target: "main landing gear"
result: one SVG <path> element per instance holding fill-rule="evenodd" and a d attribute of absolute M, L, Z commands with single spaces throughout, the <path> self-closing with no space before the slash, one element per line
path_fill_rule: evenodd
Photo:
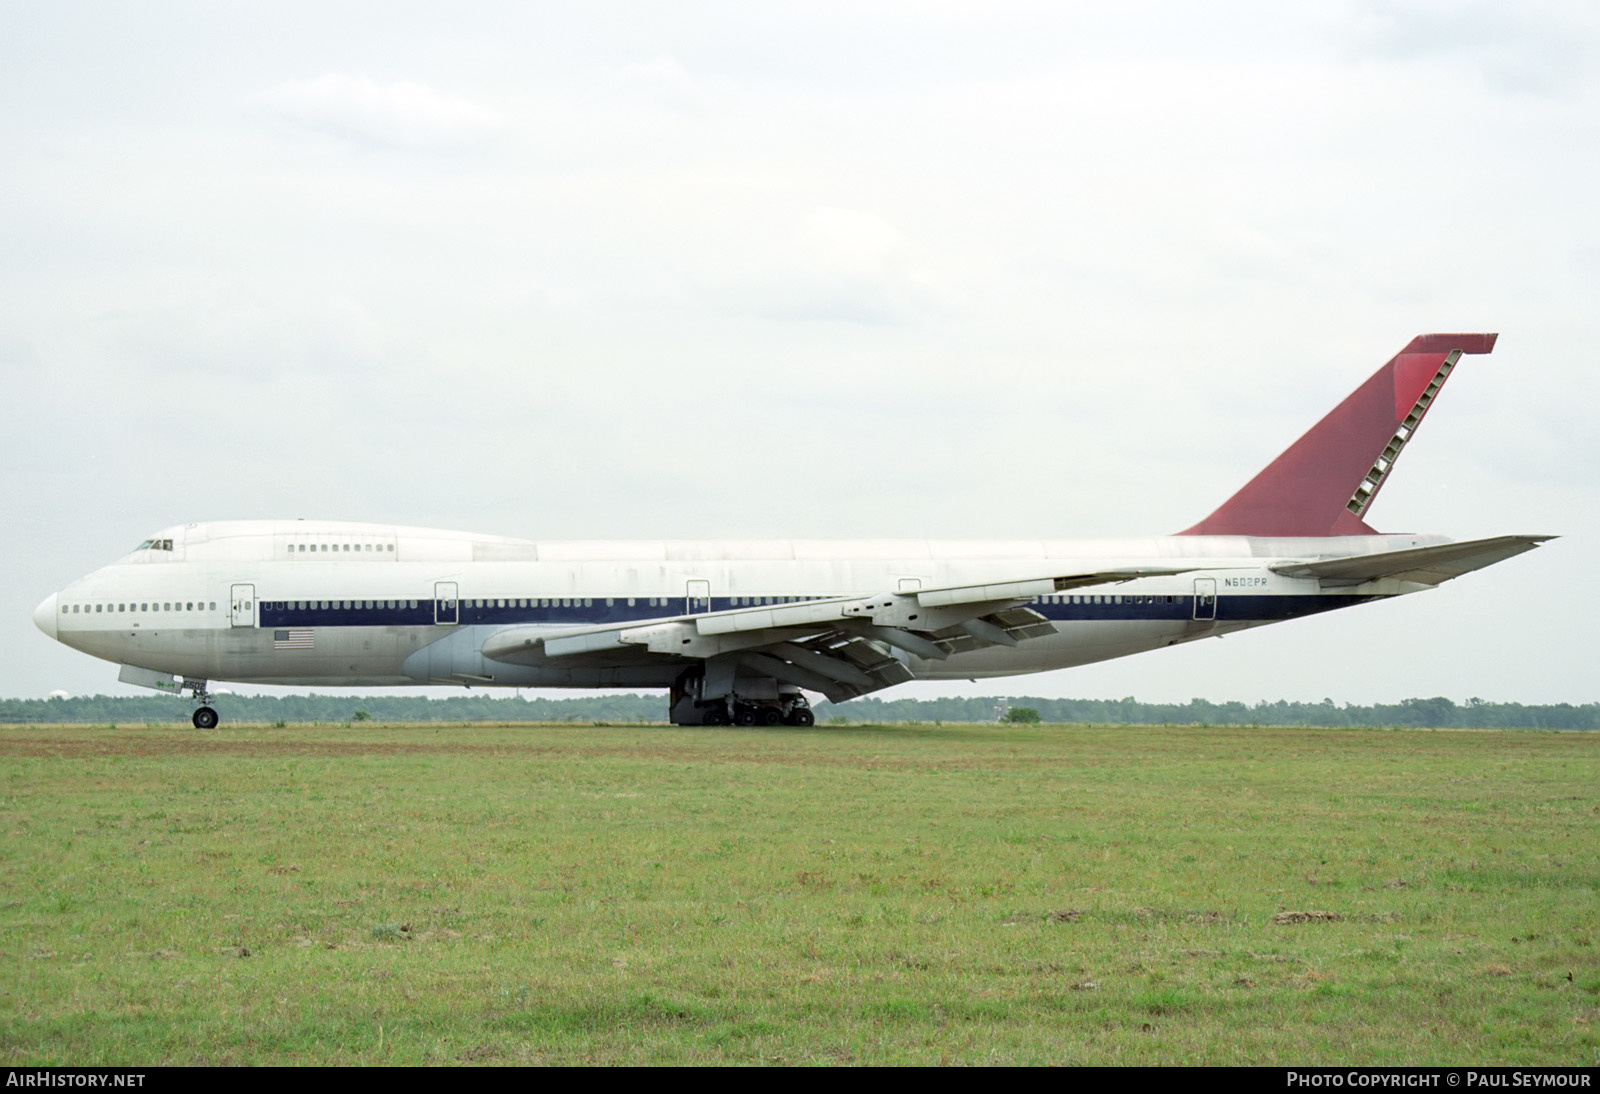
<path fill-rule="evenodd" d="M 701 708 L 702 724 L 711 725 L 767 726 L 787 725 L 804 727 L 814 725 L 816 718 L 802 695 L 791 703 L 776 703 L 768 701 L 747 702 L 742 700 L 734 700 L 731 720 L 724 701 L 715 701 Z"/>
<path fill-rule="evenodd" d="M 179 689 L 191 689 L 193 701 L 198 705 L 192 716 L 192 723 L 196 729 L 207 730 L 215 728 L 221 722 L 218 713 L 211 705 L 212 697 L 207 690 L 207 681 L 185 678 Z"/>
<path fill-rule="evenodd" d="M 684 725 L 794 726 L 802 727 L 815 725 L 815 716 L 799 687 L 767 679 L 738 678 L 735 692 L 715 697 L 705 697 L 704 674 L 685 673 L 671 691 L 670 718 L 673 724 Z"/>

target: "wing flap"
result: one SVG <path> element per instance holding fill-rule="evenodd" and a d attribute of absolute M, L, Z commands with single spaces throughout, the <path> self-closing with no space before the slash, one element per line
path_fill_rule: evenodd
<path fill-rule="evenodd" d="M 930 642 L 944 655 L 958 648 L 1015 642 L 1055 632 L 1046 620 L 1022 606 L 1031 599 L 1071 589 L 1190 572 L 1194 567 L 1128 567 L 999 582 L 890 593 L 875 597 L 837 597 L 571 629 L 552 633 L 549 628 L 530 625 L 507 626 L 484 640 L 482 654 L 493 660 L 532 664 L 552 659 L 628 651 L 695 658 L 762 646 L 865 624 L 895 632 L 891 643 L 924 655 Z M 965 631 L 957 646 L 924 637 L 958 628 L 971 620 L 981 624 Z"/>
<path fill-rule="evenodd" d="M 1446 581 L 1526 552 L 1555 537 L 1546 535 L 1496 537 L 1411 549 L 1304 563 L 1290 563 L 1270 567 L 1274 572 L 1291 577 L 1315 577 L 1324 587 L 1353 585 L 1382 578 L 1389 578 L 1436 586 Z"/>
<path fill-rule="evenodd" d="M 1025 601 L 1037 597 L 1095 585 L 1121 583 L 1146 577 L 1174 575 L 1193 571 L 1195 567 L 1127 567 L 1081 573 L 994 583 L 920 590 L 913 594 L 922 607 L 937 607 L 1010 600 Z"/>

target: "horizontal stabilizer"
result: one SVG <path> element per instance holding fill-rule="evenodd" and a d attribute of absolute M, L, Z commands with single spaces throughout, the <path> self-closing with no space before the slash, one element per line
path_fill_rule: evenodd
<path fill-rule="evenodd" d="M 1528 551 L 1555 537 L 1544 535 L 1505 536 L 1374 554 L 1353 556 L 1309 563 L 1293 563 L 1270 567 L 1274 572 L 1290 577 L 1316 577 L 1324 587 L 1352 585 L 1382 578 L 1390 578 L 1430 585 L 1435 585 Z"/>

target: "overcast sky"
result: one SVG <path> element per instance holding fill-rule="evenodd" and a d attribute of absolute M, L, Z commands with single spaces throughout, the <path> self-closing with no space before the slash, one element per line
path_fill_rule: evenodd
<path fill-rule="evenodd" d="M 1501 331 L 1496 353 L 1464 360 L 1367 519 L 1382 530 L 1471 535 L 1561 533 L 1553 545 L 1417 596 L 1075 671 L 898 692 L 1375 701 L 1434 694 L 1534 702 L 1592 702 L 1600 477 L 1593 328 L 1600 285 L 1600 11 L 1591 2 L 1051 3 L 807 3 L 243 4 L 6 3 L 0 11 L 0 457 L 11 533 L 0 538 L 0 695 L 119 692 L 114 667 L 50 642 L 29 621 L 37 601 L 167 525 L 206 519 L 296 516 L 406 523 L 525 537 L 1085 537 L 1172 533 L 1205 515 L 1406 342 L 1422 331 Z"/>

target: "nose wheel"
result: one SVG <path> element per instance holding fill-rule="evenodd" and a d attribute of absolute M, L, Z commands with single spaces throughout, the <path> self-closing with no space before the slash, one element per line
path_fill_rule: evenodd
<path fill-rule="evenodd" d="M 192 716 L 192 724 L 196 729 L 207 730 L 215 728 L 221 722 L 217 711 L 210 705 L 212 697 L 207 690 L 207 681 L 185 678 L 179 688 L 190 690 L 197 707 Z"/>

